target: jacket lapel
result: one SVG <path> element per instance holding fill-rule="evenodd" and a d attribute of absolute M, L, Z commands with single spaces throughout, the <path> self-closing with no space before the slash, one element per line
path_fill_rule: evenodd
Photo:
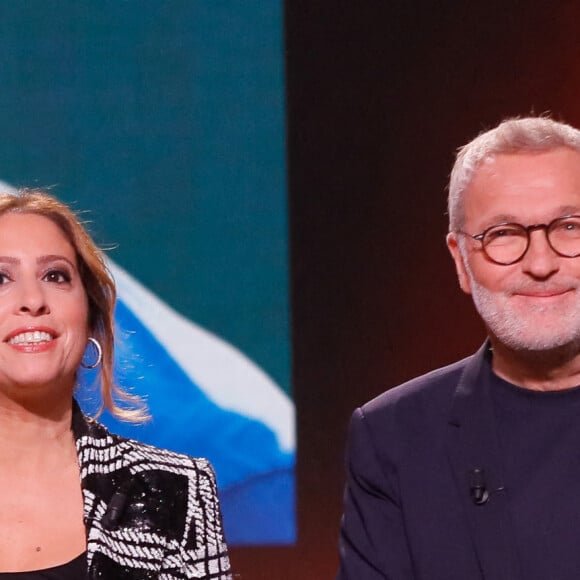
<path fill-rule="evenodd" d="M 143 512 L 142 490 L 136 490 L 134 483 L 140 476 L 132 472 L 126 453 L 130 448 L 130 442 L 109 434 L 105 427 L 94 421 L 87 421 L 75 400 L 73 404 L 73 426 L 81 475 L 81 485 L 84 503 L 84 519 L 87 536 L 87 550 L 88 578 L 116 578 L 122 574 L 124 578 L 156 577 L 161 567 L 166 548 L 164 535 L 146 530 L 146 518 L 148 514 Z M 125 524 L 123 512 L 138 513 L 138 525 L 132 521 Z M 120 511 L 119 521 L 112 521 L 114 503 Z M 126 569 L 134 569 L 134 573 L 122 571 Z"/>
<path fill-rule="evenodd" d="M 455 392 L 449 422 L 448 444 L 449 458 L 459 492 L 469 524 L 473 541 L 484 580 L 521 580 L 521 575 L 509 510 L 509 490 L 504 488 L 502 463 L 489 385 L 489 372 L 487 368 L 486 355 L 488 346 L 486 343 L 466 365 Z M 490 496 L 480 506 L 474 502 L 475 486 L 481 483 Z M 483 470 L 483 476 L 474 481 L 473 470 Z"/>

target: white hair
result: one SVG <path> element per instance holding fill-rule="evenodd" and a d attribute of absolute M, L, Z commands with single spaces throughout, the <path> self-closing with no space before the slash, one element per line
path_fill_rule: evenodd
<path fill-rule="evenodd" d="M 508 118 L 495 128 L 482 133 L 470 142 L 458 150 L 457 156 L 450 175 L 448 201 L 449 227 L 450 231 L 461 229 L 464 221 L 463 195 L 478 168 L 483 161 L 489 159 L 498 154 L 507 153 L 547 151 L 561 147 L 566 147 L 580 151 L 580 130 L 562 122 L 558 122 L 548 117 Z"/>

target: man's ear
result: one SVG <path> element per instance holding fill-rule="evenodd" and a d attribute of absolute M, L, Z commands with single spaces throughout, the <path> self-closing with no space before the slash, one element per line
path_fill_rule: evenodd
<path fill-rule="evenodd" d="M 454 261 L 460 287 L 466 294 L 471 294 L 471 289 L 470 280 L 464 258 L 460 250 L 457 238 L 457 234 L 453 232 L 449 232 L 446 238 L 447 246 L 451 254 Z"/>

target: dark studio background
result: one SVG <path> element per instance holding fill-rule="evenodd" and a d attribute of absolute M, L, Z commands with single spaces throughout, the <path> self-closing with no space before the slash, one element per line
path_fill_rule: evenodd
<path fill-rule="evenodd" d="M 293 349 L 293 383 L 298 412 L 298 481 L 299 545 L 292 549 L 233 549 L 232 559 L 239 578 L 285 580 L 334 578 L 337 562 L 336 545 L 342 501 L 344 444 L 349 416 L 356 406 L 406 379 L 469 354 L 481 343 L 484 334 L 467 298 L 460 293 L 444 242 L 447 224 L 445 213 L 446 181 L 456 148 L 505 117 L 551 111 L 553 116 L 580 126 L 580 47 L 577 30 L 580 19 L 580 5 L 572 1 L 538 2 L 472 2 L 444 1 L 358 2 L 291 0 L 286 3 L 286 29 L 292 285 Z"/>

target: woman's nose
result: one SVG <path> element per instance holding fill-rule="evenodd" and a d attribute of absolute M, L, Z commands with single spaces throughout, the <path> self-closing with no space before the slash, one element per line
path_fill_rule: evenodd
<path fill-rule="evenodd" d="M 23 285 L 19 299 L 19 311 L 24 314 L 28 314 L 33 316 L 37 316 L 47 314 L 49 310 L 45 295 L 41 287 L 38 283 L 34 282 L 35 283 L 27 283 Z"/>

